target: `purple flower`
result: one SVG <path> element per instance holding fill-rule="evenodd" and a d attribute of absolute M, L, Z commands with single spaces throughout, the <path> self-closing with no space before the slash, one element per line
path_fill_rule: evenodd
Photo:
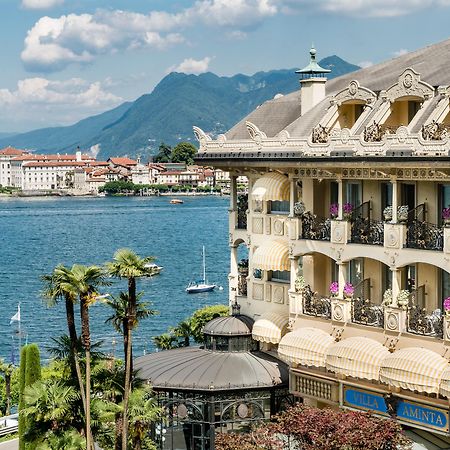
<path fill-rule="evenodd" d="M 330 284 L 329 289 L 329 290 L 332 295 L 337 295 L 339 291 L 339 285 L 337 281 L 334 281 Z"/>
<path fill-rule="evenodd" d="M 445 220 L 450 219 L 450 206 L 446 208 L 443 208 L 442 213 L 442 218 Z"/>
<path fill-rule="evenodd" d="M 346 214 L 351 214 L 353 210 L 353 205 L 350 203 L 345 203 L 343 206 L 343 213 Z"/>
<path fill-rule="evenodd" d="M 337 217 L 339 213 L 339 207 L 338 203 L 334 203 L 330 205 L 329 212 L 332 217 Z"/>
<path fill-rule="evenodd" d="M 346 282 L 344 286 L 344 287 L 343 291 L 345 295 L 349 296 L 353 295 L 354 291 L 354 287 L 353 286 L 350 282 Z"/>
<path fill-rule="evenodd" d="M 450 311 L 450 297 L 446 297 L 448 298 L 444 299 L 443 306 L 444 306 L 444 310 L 446 311 Z"/>

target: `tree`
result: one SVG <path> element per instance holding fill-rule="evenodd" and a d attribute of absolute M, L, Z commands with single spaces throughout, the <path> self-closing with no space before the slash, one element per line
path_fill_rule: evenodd
<path fill-rule="evenodd" d="M 19 379 L 19 419 L 18 423 L 19 445 L 19 450 L 25 450 L 25 443 L 24 436 L 26 429 L 26 423 L 24 415 L 21 412 L 25 405 L 23 395 L 25 388 L 26 359 L 27 351 L 26 346 L 21 348 L 20 356 Z"/>
<path fill-rule="evenodd" d="M 5 414 L 6 416 L 10 415 L 11 401 L 11 379 L 14 369 L 14 365 L 10 363 L 9 364 L 5 363 L 1 358 L 0 360 L 0 372 L 3 373 L 5 384 L 6 407 Z"/>
<path fill-rule="evenodd" d="M 194 158 L 197 153 L 197 148 L 193 144 L 186 142 L 182 142 L 177 144 L 175 148 L 173 149 L 171 159 L 172 162 L 182 163 L 183 161 L 187 165 L 192 165 L 194 162 Z"/>
<path fill-rule="evenodd" d="M 194 339 L 198 343 L 203 343 L 203 335 L 202 331 L 204 326 L 211 320 L 217 317 L 223 316 L 227 316 L 229 313 L 229 307 L 225 305 L 216 305 L 212 306 L 208 306 L 196 311 L 192 316 L 190 321 L 191 327 L 191 333 Z"/>
<path fill-rule="evenodd" d="M 171 161 L 172 150 L 171 146 L 167 145 L 163 142 L 162 141 L 159 147 L 159 151 L 158 153 L 154 158 L 154 162 L 161 163 L 166 163 Z"/>
<path fill-rule="evenodd" d="M 179 322 L 177 326 L 172 328 L 172 331 L 175 336 L 183 339 L 182 346 L 187 347 L 190 345 L 190 337 L 192 333 L 192 331 L 190 319 L 186 319 L 180 322 Z"/>
<path fill-rule="evenodd" d="M 155 335 L 152 339 L 156 347 L 160 350 L 167 350 L 172 349 L 177 347 L 176 342 L 177 344 L 177 338 L 173 334 L 167 333 L 163 333 L 163 334 L 156 336 Z"/>
<path fill-rule="evenodd" d="M 138 325 L 137 314 L 137 300 L 136 279 L 141 277 L 154 275 L 155 271 L 149 264 L 154 261 L 155 257 L 149 257 L 141 258 L 136 253 L 129 249 L 124 248 L 116 251 L 111 262 L 107 263 L 107 269 L 111 276 L 121 278 L 126 278 L 128 281 L 128 305 L 126 309 L 127 320 L 126 327 L 127 341 L 125 355 L 125 380 L 124 385 L 123 416 L 122 450 L 126 450 L 128 438 L 128 416 L 128 401 L 131 390 L 132 358 L 132 330 Z"/>

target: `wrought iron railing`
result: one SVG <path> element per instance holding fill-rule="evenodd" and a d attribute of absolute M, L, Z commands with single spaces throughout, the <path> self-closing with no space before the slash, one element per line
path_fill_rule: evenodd
<path fill-rule="evenodd" d="M 371 287 L 369 278 L 365 279 L 355 286 L 351 307 L 352 318 L 352 322 L 369 326 L 379 327 L 384 328 L 384 311 L 383 306 L 372 303 L 370 299 L 370 293 Z"/>
<path fill-rule="evenodd" d="M 246 270 L 242 269 L 239 269 L 238 278 L 238 295 L 241 296 L 247 296 L 247 285 L 248 267 Z"/>
<path fill-rule="evenodd" d="M 331 220 L 327 218 L 322 218 L 310 212 L 305 212 L 302 217 L 302 229 L 301 238 L 304 239 L 318 240 L 329 241 L 331 237 Z"/>
<path fill-rule="evenodd" d="M 303 314 L 318 317 L 323 317 L 331 320 L 331 302 L 329 298 L 325 298 L 320 296 L 316 293 L 312 291 L 309 285 L 302 290 L 302 294 Z"/>
<path fill-rule="evenodd" d="M 409 305 L 407 311 L 407 331 L 411 333 L 426 336 L 443 337 L 443 315 L 441 310 L 437 309 L 431 312 L 427 311 L 425 307 L 425 286 L 421 285 L 410 294 Z"/>
<path fill-rule="evenodd" d="M 382 221 L 377 221 L 366 218 L 357 218 L 352 222 L 351 227 L 351 242 L 354 243 L 376 245 L 384 245 L 384 226 Z"/>
<path fill-rule="evenodd" d="M 242 194 L 238 196 L 237 207 L 237 228 L 240 229 L 247 229 L 247 221 L 248 199 L 248 195 L 244 194 Z"/>
<path fill-rule="evenodd" d="M 442 251 L 443 249 L 443 228 L 437 225 L 418 220 L 413 220 L 407 223 L 407 230 L 406 247 L 420 249 Z"/>

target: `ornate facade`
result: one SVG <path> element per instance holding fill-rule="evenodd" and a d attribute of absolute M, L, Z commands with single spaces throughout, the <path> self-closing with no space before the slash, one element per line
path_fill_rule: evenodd
<path fill-rule="evenodd" d="M 197 162 L 231 172 L 229 245 L 231 249 L 230 302 L 239 302 L 243 313 L 255 319 L 253 338 L 262 342 L 265 350 L 290 363 L 290 388 L 292 393 L 313 404 L 372 410 L 381 415 L 395 417 L 408 427 L 423 429 L 442 435 L 449 435 L 450 365 L 450 135 L 450 76 L 436 65 L 450 64 L 450 41 L 327 82 L 320 69 L 302 73 L 301 90 L 265 103 L 227 133 L 213 140 L 198 128 L 193 129 L 200 144 Z M 242 244 L 250 249 L 245 288 L 238 266 L 237 247 Z M 249 179 L 248 199 L 238 199 L 236 177 L 245 175 Z M 435 60 L 436 53 L 446 60 Z"/>

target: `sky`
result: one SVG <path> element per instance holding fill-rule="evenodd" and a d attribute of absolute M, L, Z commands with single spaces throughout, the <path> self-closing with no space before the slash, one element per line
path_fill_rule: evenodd
<path fill-rule="evenodd" d="M 0 45 L 1 51 L 0 80 L 0 133 L 20 132 L 43 127 L 71 124 L 85 117 L 100 113 L 150 92 L 164 76 L 172 71 L 196 74 L 211 71 L 223 77 L 238 73 L 251 74 L 260 71 L 301 67 L 308 63 L 310 46 L 313 41 L 320 58 L 335 54 L 352 63 L 367 66 L 449 38 L 450 0 L 124 0 L 0 0 Z"/>

